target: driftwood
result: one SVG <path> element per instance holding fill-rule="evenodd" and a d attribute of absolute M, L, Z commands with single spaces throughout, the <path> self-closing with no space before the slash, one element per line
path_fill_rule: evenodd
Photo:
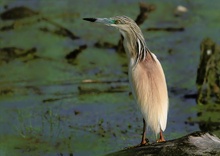
<path fill-rule="evenodd" d="M 220 139 L 216 136 L 209 133 L 201 132 L 195 132 L 193 133 L 188 135 L 174 140 L 167 141 L 163 143 L 155 143 L 143 146 L 135 147 L 133 147 L 126 149 L 113 153 L 112 153 L 105 156 L 152 156 L 156 155 L 169 156 L 177 156 L 175 155 L 182 156 L 212 156 L 210 155 L 219 156 L 220 154 Z"/>

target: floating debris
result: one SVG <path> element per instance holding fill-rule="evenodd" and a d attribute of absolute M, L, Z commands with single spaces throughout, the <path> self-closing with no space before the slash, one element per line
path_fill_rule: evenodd
<path fill-rule="evenodd" d="M 54 33 L 61 36 L 68 37 L 74 40 L 77 39 L 79 39 L 79 37 L 72 33 L 72 32 L 65 28 L 59 28 L 59 29 L 54 31 Z"/>
<path fill-rule="evenodd" d="M 94 83 L 98 81 L 90 79 L 86 79 L 81 81 L 84 83 Z"/>
<path fill-rule="evenodd" d="M 40 13 L 32 10 L 29 8 L 22 6 L 21 7 L 17 7 L 10 9 L 6 11 L 1 14 L 0 15 L 1 19 L 4 20 L 16 20 L 25 18 L 37 15 L 40 15 Z M 41 31 L 48 32 L 62 36 L 68 37 L 72 39 L 72 40 L 79 39 L 79 37 L 77 36 L 69 30 L 61 25 L 51 20 L 50 19 L 43 16 L 39 16 L 35 22 L 45 21 L 45 22 L 49 23 L 54 26 L 58 28 L 57 29 L 53 31 L 48 29 L 49 28 L 40 28 Z M 15 23 L 12 24 L 7 26 L 3 26 L 0 30 L 3 31 L 14 29 L 15 25 Z M 33 24 L 32 22 L 31 24 Z"/>
<path fill-rule="evenodd" d="M 51 32 L 55 34 L 71 38 L 72 40 L 79 39 L 79 37 L 77 36 L 69 30 L 64 27 L 61 25 L 45 17 L 42 17 L 41 20 L 43 20 L 53 25 L 58 28 L 59 29 L 57 29 L 54 31 L 52 31 L 47 28 L 41 29 L 43 31 Z"/>
<path fill-rule="evenodd" d="M 26 86 L 25 88 L 29 90 L 32 90 L 35 94 L 39 95 L 43 95 L 43 94 L 40 88 L 39 88 L 35 86 Z"/>
<path fill-rule="evenodd" d="M 172 27 L 168 27 L 164 28 L 148 28 L 147 31 L 165 31 L 172 32 L 179 31 L 183 31 L 186 30 L 182 27 L 176 27 L 178 28 Z"/>
<path fill-rule="evenodd" d="M 190 94 L 186 94 L 185 93 L 184 98 L 189 99 L 196 99 L 198 95 L 197 93 L 194 93 Z"/>
<path fill-rule="evenodd" d="M 41 102 L 45 103 L 52 102 L 60 100 L 59 98 L 48 98 L 50 99 L 45 99 Z"/>
<path fill-rule="evenodd" d="M 34 11 L 29 8 L 22 6 L 20 7 L 15 7 L 4 12 L 0 14 L 1 19 L 4 20 L 15 20 L 24 18 L 29 17 L 36 15 L 38 15 L 38 12 Z"/>
<path fill-rule="evenodd" d="M 81 114 L 81 112 L 76 110 L 75 109 L 74 114 L 77 115 Z"/>
<path fill-rule="evenodd" d="M 78 90 L 80 94 L 86 94 L 97 93 L 95 94 L 104 93 L 109 93 L 126 92 L 127 90 L 127 86 L 128 88 L 127 84 L 123 84 L 122 82 L 117 83 L 113 82 L 106 81 L 106 82 L 99 81 L 94 81 L 96 82 L 87 83 L 82 84 L 84 83 L 82 83 L 79 87 L 78 85 Z M 102 83 L 102 85 L 98 85 L 101 83 Z"/>
<path fill-rule="evenodd" d="M 50 30 L 50 29 L 46 27 L 43 27 L 39 29 L 41 30 L 41 31 L 54 34 L 57 35 L 65 37 L 68 37 L 72 39 L 72 40 L 79 39 L 79 37 L 75 35 L 71 32 L 65 28 L 60 28 L 59 26 L 59 28 L 54 30 Z"/>
<path fill-rule="evenodd" d="M 117 80 L 94 80 L 90 79 L 86 79 L 81 81 L 83 82 L 81 83 L 107 83 L 105 84 L 114 83 L 121 83 L 126 82 L 127 84 L 128 80 L 119 80 L 121 79 Z"/>
<path fill-rule="evenodd" d="M 13 24 L 1 27 L 0 30 L 1 31 L 6 31 L 14 29 L 14 22 Z"/>
<path fill-rule="evenodd" d="M 15 92 L 10 88 L 3 88 L 5 89 L 0 89 L 0 96 L 11 95 Z"/>
<path fill-rule="evenodd" d="M 180 5 L 178 6 L 177 6 L 176 10 L 179 12 L 183 12 L 183 13 L 188 11 L 189 10 L 185 7 Z"/>
<path fill-rule="evenodd" d="M 9 63 L 8 62 L 17 58 L 22 58 L 23 61 L 27 61 L 33 59 L 38 58 L 38 56 L 36 54 L 37 49 L 35 47 L 27 50 L 25 49 L 13 47 L 7 47 L 3 48 L 0 48 L 0 65 L 3 62 Z"/>
<path fill-rule="evenodd" d="M 186 13 L 187 11 L 188 13 L 188 9 L 185 7 L 181 5 L 177 6 L 174 12 L 174 15 L 178 17 L 178 16 L 182 16 L 181 15 Z"/>
<path fill-rule="evenodd" d="M 108 42 L 103 42 L 99 41 L 95 43 L 94 46 L 98 48 L 117 48 L 116 45 L 112 44 Z"/>
<path fill-rule="evenodd" d="M 87 48 L 87 45 L 81 45 L 80 47 L 74 50 L 68 54 L 67 54 L 65 58 L 67 59 L 68 63 L 72 63 L 72 60 L 73 62 L 76 58 L 82 51 L 83 50 Z"/>
<path fill-rule="evenodd" d="M 156 6 L 153 4 L 149 4 L 142 2 L 139 3 L 140 12 L 135 21 L 137 24 L 138 25 L 139 25 L 143 24 L 146 19 L 148 18 L 148 14 L 156 9 Z"/>

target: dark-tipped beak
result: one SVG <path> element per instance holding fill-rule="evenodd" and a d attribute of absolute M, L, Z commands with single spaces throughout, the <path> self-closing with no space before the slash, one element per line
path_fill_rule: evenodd
<path fill-rule="evenodd" d="M 83 18 L 83 20 L 90 21 L 90 22 L 94 22 L 98 19 L 94 18 Z"/>
<path fill-rule="evenodd" d="M 84 18 L 82 19 L 87 21 L 101 23 L 109 26 L 113 26 L 111 25 L 114 24 L 114 21 L 110 18 Z"/>

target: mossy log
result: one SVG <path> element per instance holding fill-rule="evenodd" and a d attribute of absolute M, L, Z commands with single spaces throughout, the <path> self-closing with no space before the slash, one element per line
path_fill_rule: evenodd
<path fill-rule="evenodd" d="M 155 143 L 143 146 L 135 147 L 133 147 L 126 149 L 113 153 L 106 155 L 107 156 L 152 156 L 157 155 L 168 156 L 172 156 L 176 155 L 181 156 L 212 156 L 219 156 L 220 154 L 220 139 L 216 136 L 209 133 L 201 132 L 194 132 L 194 133 L 187 135 L 177 139 L 171 140 L 161 143 Z"/>
<path fill-rule="evenodd" d="M 220 105 L 220 46 L 215 43 L 212 39 L 208 38 L 205 38 L 201 43 L 200 48 L 201 49 L 200 54 L 200 60 L 197 72 L 197 77 L 196 82 L 198 90 L 197 103 L 202 109 L 198 112 L 198 117 L 200 118 L 199 125 L 200 129 L 204 131 L 214 132 L 215 131 L 219 131 L 220 129 L 219 115 Z"/>
<path fill-rule="evenodd" d="M 213 103 L 220 104 L 220 46 L 215 43 L 214 41 L 209 38 L 205 38 L 202 42 L 200 47 L 201 49 L 199 66 L 197 72 L 197 78 L 196 82 L 198 90 L 198 92 L 197 103 L 202 104 L 211 104 Z"/>

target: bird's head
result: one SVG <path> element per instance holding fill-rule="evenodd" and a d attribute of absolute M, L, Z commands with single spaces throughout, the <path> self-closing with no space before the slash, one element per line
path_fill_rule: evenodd
<path fill-rule="evenodd" d="M 116 17 L 106 18 L 85 18 L 83 19 L 91 22 L 95 22 L 104 24 L 108 26 L 116 27 L 120 32 L 122 35 L 124 39 L 123 42 L 125 50 L 129 57 L 130 58 L 134 58 L 135 60 L 135 64 L 137 64 L 140 60 L 144 60 L 146 55 L 146 52 L 150 52 L 150 51 L 146 46 L 146 44 L 142 33 L 140 29 L 136 23 L 130 18 L 126 16 L 114 16 Z"/>
<path fill-rule="evenodd" d="M 127 33 L 131 33 L 133 29 L 134 30 L 138 32 L 142 31 L 140 29 L 135 22 L 136 21 L 134 21 L 130 18 L 126 16 L 114 16 L 116 17 L 106 18 L 84 18 L 84 20 L 92 22 L 95 22 L 105 24 L 105 25 L 114 27 L 118 28 L 120 32 L 121 32 L 124 37 Z"/>

